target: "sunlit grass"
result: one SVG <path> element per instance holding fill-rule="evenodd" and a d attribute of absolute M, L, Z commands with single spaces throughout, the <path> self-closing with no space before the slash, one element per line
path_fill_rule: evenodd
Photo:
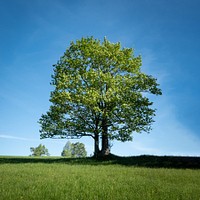
<path fill-rule="evenodd" d="M 146 200 L 167 199 L 171 200 L 176 199 L 181 199 L 190 200 L 200 199 L 200 170 L 184 169 L 147 168 L 141 167 L 129 167 L 116 164 L 104 164 L 94 165 L 86 163 L 87 164 L 69 164 L 62 162 L 60 163 L 22 163 L 14 164 L 6 163 L 0 165 L 0 199 L 5 200 L 22 199 L 33 200 L 31 199 L 41 200 L 45 199 L 52 200 L 50 199 L 60 200 L 64 199 L 71 200 L 99 200 L 97 199 L 108 200 L 144 199 Z"/>

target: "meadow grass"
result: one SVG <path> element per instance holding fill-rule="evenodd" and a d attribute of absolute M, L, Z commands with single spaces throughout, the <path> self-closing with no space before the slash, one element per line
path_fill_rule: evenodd
<path fill-rule="evenodd" d="M 78 162 L 75 160 L 68 160 L 71 162 L 65 162 L 64 160 L 55 162 L 56 159 L 46 159 L 41 160 L 36 158 L 22 158 L 27 161 L 13 163 L 11 162 L 1 162 L 0 167 L 0 200 L 7 200 L 23 199 L 28 200 L 41 200 L 45 199 L 52 200 L 104 200 L 131 200 L 135 199 L 154 200 L 160 199 L 179 200 L 196 200 L 200 199 L 200 170 L 186 169 L 151 168 L 128 166 L 113 163 L 109 161 L 101 162 L 94 162 L 90 160 Z"/>

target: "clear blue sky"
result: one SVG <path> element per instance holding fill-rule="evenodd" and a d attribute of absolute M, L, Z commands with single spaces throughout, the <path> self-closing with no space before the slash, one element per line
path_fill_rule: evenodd
<path fill-rule="evenodd" d="M 120 41 L 123 47 L 131 47 L 135 49 L 135 55 L 142 55 L 143 62 L 142 71 L 157 77 L 163 91 L 163 95 L 152 99 L 157 110 L 156 121 L 150 134 L 134 134 L 134 141 L 125 143 L 113 142 L 112 152 L 121 155 L 138 155 L 143 154 L 166 155 L 187 155 L 200 156 L 200 100 L 199 80 L 200 76 L 200 14 L 199 10 L 200 0 L 72 0 L 0 0 L 0 7 L 0 155 L 29 155 L 31 146 L 35 147 L 42 143 L 48 148 L 51 155 L 59 155 L 67 140 L 40 140 L 39 131 L 40 127 L 37 122 L 42 114 L 48 110 L 50 93 L 54 88 L 50 85 L 52 70 L 52 65 L 56 63 L 63 54 L 70 42 L 85 36 L 93 36 L 101 41 L 105 36 L 112 42 Z M 81 140 L 86 146 L 89 155 L 93 152 L 93 141 L 89 137 Z"/>

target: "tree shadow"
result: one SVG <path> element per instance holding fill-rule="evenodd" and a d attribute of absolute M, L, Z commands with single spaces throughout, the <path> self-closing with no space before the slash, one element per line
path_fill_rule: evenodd
<path fill-rule="evenodd" d="M 49 164 L 56 163 L 60 163 L 74 165 L 118 165 L 138 167 L 157 168 L 165 168 L 186 169 L 200 169 L 200 157 L 193 157 L 171 156 L 156 156 L 144 155 L 140 156 L 122 157 L 111 154 L 109 156 L 97 159 L 92 157 L 84 158 L 74 158 L 52 157 L 16 157 L 4 156 L 0 156 L 0 164 L 9 164 L 42 163 Z"/>
<path fill-rule="evenodd" d="M 81 160 L 77 158 L 72 158 L 56 157 L 45 156 L 43 157 L 26 157 L 28 156 L 21 157 L 15 156 L 17 157 L 9 156 L 0 156 L 0 164 L 18 164 L 35 163 L 44 163 L 48 164 L 55 163 L 70 163 L 68 164 L 75 162 L 77 160 Z"/>
<path fill-rule="evenodd" d="M 155 156 L 147 155 L 143 155 L 141 156 L 121 157 L 116 158 L 118 159 L 114 159 L 114 163 L 117 164 L 128 166 L 144 167 L 153 168 L 166 168 L 185 169 L 200 169 L 200 157 L 193 157 L 173 156 Z"/>

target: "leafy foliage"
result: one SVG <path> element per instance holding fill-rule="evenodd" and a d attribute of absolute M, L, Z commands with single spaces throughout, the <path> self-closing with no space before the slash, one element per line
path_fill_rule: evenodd
<path fill-rule="evenodd" d="M 40 144 L 39 146 L 35 148 L 33 147 L 30 148 L 31 153 L 32 152 L 31 156 L 46 156 L 44 155 L 49 156 L 50 154 L 49 155 L 48 150 L 44 145 Z"/>
<path fill-rule="evenodd" d="M 109 148 L 109 140 L 118 140 L 123 142 L 132 140 L 132 132 L 149 132 L 155 115 L 155 110 L 151 107 L 153 103 L 147 97 L 146 93 L 157 95 L 161 95 L 161 91 L 158 87 L 156 79 L 149 75 L 142 73 L 140 69 L 142 64 L 141 57 L 135 57 L 132 48 L 122 48 L 120 43 L 112 44 L 105 38 L 103 43 L 91 37 L 77 40 L 76 43 L 72 42 L 70 46 L 54 67 L 54 73 L 52 77 L 52 84 L 56 88 L 51 94 L 50 100 L 52 103 L 48 112 L 42 116 L 39 122 L 41 125 L 41 138 L 79 138 L 85 136 L 91 136 L 95 141 L 95 152 L 99 153 L 99 139 L 102 138 L 102 152 L 105 153 Z"/>
<path fill-rule="evenodd" d="M 71 142 L 68 141 L 65 145 L 62 152 L 61 151 L 61 156 L 69 158 L 73 157 L 72 156 L 72 151 L 71 153 L 72 146 Z"/>
<path fill-rule="evenodd" d="M 72 143 L 68 141 L 64 147 L 62 152 L 61 155 L 62 156 L 70 158 L 70 157 L 75 158 L 79 158 L 88 156 L 87 155 L 87 151 L 86 153 L 85 145 L 82 143 L 76 142 L 78 143 Z"/>

